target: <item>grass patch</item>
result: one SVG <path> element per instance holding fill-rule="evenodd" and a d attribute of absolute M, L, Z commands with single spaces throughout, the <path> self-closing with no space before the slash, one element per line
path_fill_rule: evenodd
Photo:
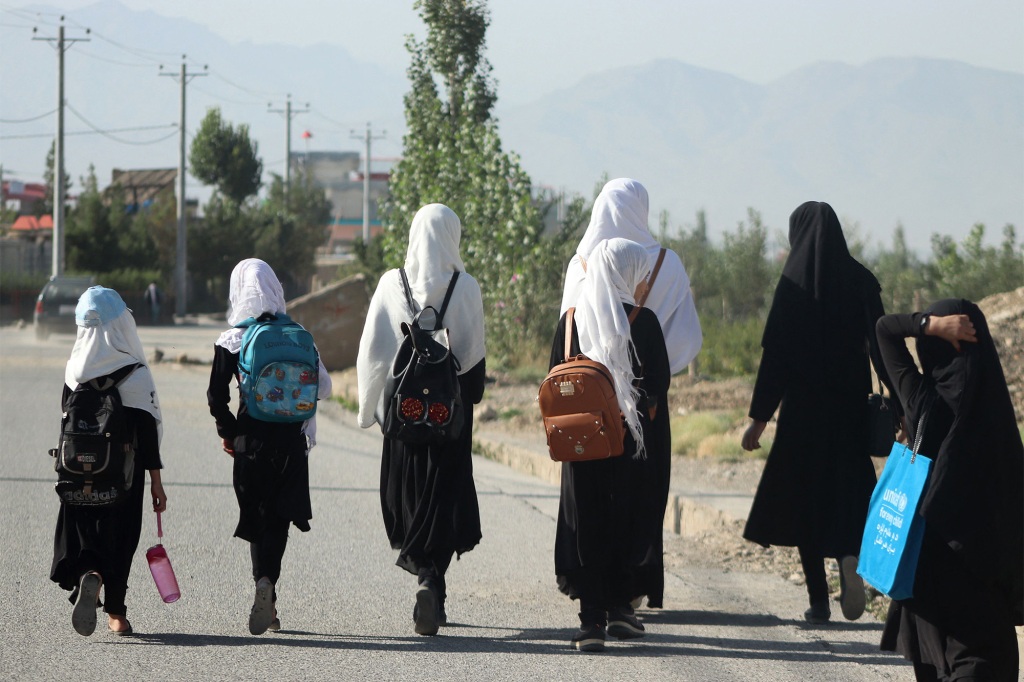
<path fill-rule="evenodd" d="M 330 399 L 338 403 L 345 409 L 352 412 L 358 412 L 359 408 L 358 401 L 357 399 L 349 398 L 346 396 L 337 395 L 330 398 Z"/>
<path fill-rule="evenodd" d="M 509 408 L 504 410 L 499 413 L 499 418 L 503 420 L 509 420 L 514 419 L 521 416 L 525 414 L 523 410 L 518 408 Z"/>
<path fill-rule="evenodd" d="M 762 448 L 752 453 L 748 453 L 740 446 L 741 434 L 738 429 L 744 422 L 744 410 L 739 409 L 694 412 L 686 415 L 673 417 L 671 424 L 672 436 L 672 452 L 677 455 L 712 458 L 733 461 L 751 458 L 765 458 L 771 445 L 770 439 L 762 437 Z"/>

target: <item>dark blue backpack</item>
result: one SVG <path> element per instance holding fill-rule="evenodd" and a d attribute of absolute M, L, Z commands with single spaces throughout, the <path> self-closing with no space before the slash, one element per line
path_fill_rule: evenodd
<path fill-rule="evenodd" d="M 236 326 L 245 329 L 240 348 L 238 363 L 241 396 L 251 417 L 263 421 L 285 423 L 306 421 L 316 413 L 319 378 L 319 359 L 312 335 L 287 315 L 266 313 L 258 318 L 248 318 Z"/>

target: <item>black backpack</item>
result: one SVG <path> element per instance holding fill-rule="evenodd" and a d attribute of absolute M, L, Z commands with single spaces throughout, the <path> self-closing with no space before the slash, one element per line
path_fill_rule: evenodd
<path fill-rule="evenodd" d="M 62 502 L 67 505 L 102 507 L 118 504 L 131 486 L 134 469 L 134 454 L 135 435 L 128 427 L 126 411 L 122 403 L 118 387 L 140 364 L 133 364 L 117 370 L 109 375 L 91 380 L 77 386 L 64 403 L 59 447 L 49 451 L 55 458 L 55 467 L 58 477 L 55 489 Z"/>
<path fill-rule="evenodd" d="M 442 321 L 458 277 L 458 270 L 453 274 L 439 312 L 431 306 L 417 313 L 405 269 L 399 269 L 407 302 L 414 315 L 411 323 L 402 323 L 401 327 L 404 337 L 395 356 L 384 390 L 387 397 L 382 431 L 385 436 L 413 445 L 432 444 L 436 445 L 456 440 L 462 432 L 465 416 L 458 378 L 460 364 L 451 350 L 448 330 L 442 328 Z M 434 311 L 435 321 L 432 329 L 421 328 L 419 322 L 421 315 L 428 309 Z M 435 332 L 442 332 L 444 343 L 439 342 L 435 337 Z"/>

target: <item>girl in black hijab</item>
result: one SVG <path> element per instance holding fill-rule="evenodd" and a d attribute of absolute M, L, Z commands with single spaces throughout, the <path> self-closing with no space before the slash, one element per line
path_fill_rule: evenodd
<path fill-rule="evenodd" d="M 850 256 L 838 218 L 828 203 L 808 201 L 792 212 L 789 233 L 791 248 L 773 299 L 762 339 L 763 351 L 749 411 L 752 421 L 741 442 L 747 451 L 760 448 L 759 439 L 774 412 L 779 409 L 776 433 L 747 521 L 743 537 L 764 546 L 797 546 L 800 555 L 811 607 L 804 614 L 807 621 L 821 624 L 831 618 L 824 557 L 839 559 L 842 613 L 852 621 L 862 615 L 866 601 L 862 582 L 855 569 L 869 500 L 875 483 L 874 467 L 867 452 L 866 398 L 871 388 L 869 349 L 883 381 L 889 383 L 876 352 L 873 324 L 884 313 L 876 277 Z"/>
<path fill-rule="evenodd" d="M 1024 624 L 1024 450 L 1002 368 L 986 320 L 978 306 L 968 300 L 946 299 L 935 303 L 922 313 L 888 315 L 878 320 L 877 331 L 881 352 L 907 416 L 907 426 L 916 430 L 921 415 L 927 412 L 920 452 L 935 461 L 919 511 L 926 523 L 912 599 L 892 602 L 883 634 L 882 649 L 898 651 L 913 662 L 917 681 L 985 680 L 1013 682 L 1017 679 L 1018 655 L 1014 624 Z M 915 337 L 921 370 L 916 366 L 903 339 Z"/>

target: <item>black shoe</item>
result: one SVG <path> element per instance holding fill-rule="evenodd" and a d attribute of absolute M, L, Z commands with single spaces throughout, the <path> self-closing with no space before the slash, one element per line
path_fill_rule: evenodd
<path fill-rule="evenodd" d="M 625 608 L 608 612 L 608 619 L 607 634 L 619 639 L 631 639 L 643 637 L 645 634 L 645 629 L 633 612 L 632 608 L 628 606 Z"/>
<path fill-rule="evenodd" d="M 820 601 L 812 604 L 810 608 L 805 611 L 804 615 L 806 622 L 813 624 L 821 624 L 828 623 L 830 619 L 830 609 L 827 601 Z"/>
<path fill-rule="evenodd" d="M 428 584 L 421 584 L 416 593 L 416 602 L 413 613 L 415 622 L 414 631 L 421 635 L 436 635 L 439 627 L 439 613 L 437 597 L 433 589 Z"/>
<path fill-rule="evenodd" d="M 865 590 L 863 580 L 857 573 L 858 560 L 856 556 L 849 555 L 841 558 L 839 562 L 840 572 L 840 595 L 839 599 L 842 613 L 847 620 L 856 620 L 864 613 L 866 602 Z"/>
<path fill-rule="evenodd" d="M 604 651 L 606 636 L 604 627 L 600 625 L 582 626 L 581 624 L 580 630 L 571 638 L 571 646 L 576 649 L 585 652 L 597 652 Z"/>
<path fill-rule="evenodd" d="M 438 612 L 438 619 L 439 625 L 443 626 L 447 626 L 448 622 L 447 615 L 444 606 L 443 602 L 439 605 Z"/>

